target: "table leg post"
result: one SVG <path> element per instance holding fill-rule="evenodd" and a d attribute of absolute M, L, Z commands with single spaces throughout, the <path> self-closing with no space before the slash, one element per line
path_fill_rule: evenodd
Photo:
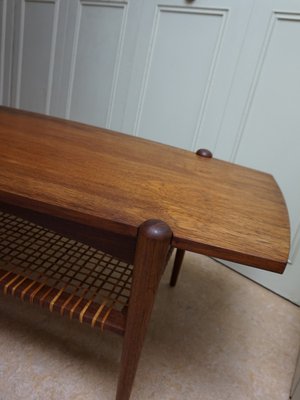
<path fill-rule="evenodd" d="M 128 309 L 126 326 L 124 338 L 120 372 L 119 376 L 116 400 L 128 400 L 130 395 L 145 336 L 159 282 L 165 266 L 166 260 L 172 237 L 172 232 L 168 225 L 161 221 L 157 220 L 150 220 L 145 222 L 140 226 L 137 239 L 137 243 L 134 262 L 132 286 Z"/>
<path fill-rule="evenodd" d="M 181 268 L 183 260 L 185 254 L 185 250 L 179 249 L 177 249 L 174 263 L 171 277 L 170 282 L 170 286 L 173 287 L 176 285 L 177 281 Z"/>

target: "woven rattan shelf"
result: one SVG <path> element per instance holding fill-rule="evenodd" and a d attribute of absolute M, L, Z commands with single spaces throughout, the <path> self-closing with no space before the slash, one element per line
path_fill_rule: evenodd
<path fill-rule="evenodd" d="M 129 299 L 132 273 L 132 266 L 125 263 L 111 256 L 86 245 L 64 237 L 37 225 L 7 213 L 0 212 L 0 286 L 5 294 L 10 294 L 53 311 L 89 324 L 93 327 L 101 329 L 108 329 L 120 334 L 124 334 L 126 313 Z"/>

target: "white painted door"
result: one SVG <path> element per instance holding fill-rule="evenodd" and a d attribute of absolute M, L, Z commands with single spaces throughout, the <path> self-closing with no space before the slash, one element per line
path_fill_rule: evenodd
<path fill-rule="evenodd" d="M 114 119 L 118 120 L 126 99 L 129 81 L 130 67 L 134 53 L 140 14 L 143 2 L 139 0 L 104 0 L 82 1 L 76 0 L 70 0 L 65 28 L 65 42 L 58 88 L 52 102 L 51 113 L 87 123 L 109 128 L 116 125 Z"/>
<path fill-rule="evenodd" d="M 226 159 L 273 174 L 282 189 L 288 206 L 291 224 L 292 244 L 290 258 L 291 262 L 283 276 L 241 266 L 233 266 L 236 270 L 300 305 L 300 142 L 300 53 L 299 49 L 300 39 L 300 2 L 296 0 L 259 0 L 256 4 L 241 53 L 240 60 L 220 131 L 220 137 L 215 148 L 215 156 Z"/>
<path fill-rule="evenodd" d="M 11 96 L 3 103 L 19 108 L 72 119 L 100 126 L 110 127 L 112 123 L 112 113 L 117 119 L 126 100 L 129 79 L 130 65 L 134 53 L 139 17 L 143 1 L 137 0 L 10 0 L 13 15 L 12 22 L 14 37 L 12 68 L 5 68 L 11 71 Z M 118 85 L 118 96 L 116 102 L 116 89 Z"/>
<path fill-rule="evenodd" d="M 123 122 L 115 127 L 121 130 L 154 140 L 193 150 L 202 146 L 210 148 L 217 138 L 219 125 L 222 118 L 247 24 L 253 4 L 252 0 L 197 0 L 193 1 L 175 0 L 153 1 L 145 1 L 141 17 L 139 34 Z"/>
<path fill-rule="evenodd" d="M 12 60 L 13 36 L 13 26 L 14 28 L 13 18 L 14 2 L 7 0 L 0 0 L 0 104 L 10 104 L 11 88 Z"/>
<path fill-rule="evenodd" d="M 16 0 L 14 10 L 14 40 L 11 85 L 11 98 L 9 104 L 15 107 L 38 112 L 49 114 L 54 78 L 54 72 L 57 61 L 56 52 L 57 47 L 60 43 L 58 36 L 63 23 L 60 19 L 66 11 L 66 2 L 55 0 L 48 1 L 44 0 L 34 1 Z"/>
<path fill-rule="evenodd" d="M 4 87 L 4 69 L 5 55 L 6 23 L 6 3 L 4 0 L 0 0 L 0 53 L 0 98 L 1 104 L 3 103 Z"/>

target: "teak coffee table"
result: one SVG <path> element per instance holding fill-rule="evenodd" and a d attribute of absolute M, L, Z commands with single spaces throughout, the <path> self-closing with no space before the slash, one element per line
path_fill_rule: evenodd
<path fill-rule="evenodd" d="M 116 400 L 125 400 L 129 398 L 147 327 L 159 282 L 172 249 L 177 249 L 171 285 L 175 285 L 185 250 L 220 258 L 279 273 L 284 271 L 289 252 L 290 236 L 288 213 L 282 194 L 273 177 L 267 174 L 212 158 L 209 151 L 202 150 L 195 153 L 130 136 L 82 124 L 7 108 L 0 106 L 0 211 L 0 285 L 4 292 L 86 323 L 99 330 L 110 330 L 124 336 L 120 370 Z"/>

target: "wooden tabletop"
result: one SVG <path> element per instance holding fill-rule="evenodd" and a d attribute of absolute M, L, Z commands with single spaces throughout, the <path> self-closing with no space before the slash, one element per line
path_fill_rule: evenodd
<path fill-rule="evenodd" d="M 290 240 L 289 219 L 284 199 L 277 184 L 271 175 L 215 159 L 202 158 L 188 151 L 130 136 L 86 125 L 0 107 L 0 201 L 97 227 L 132 236 L 136 235 L 139 224 L 148 219 L 160 219 L 168 223 L 173 232 L 173 243 L 176 247 L 282 273 L 288 259 Z"/>

